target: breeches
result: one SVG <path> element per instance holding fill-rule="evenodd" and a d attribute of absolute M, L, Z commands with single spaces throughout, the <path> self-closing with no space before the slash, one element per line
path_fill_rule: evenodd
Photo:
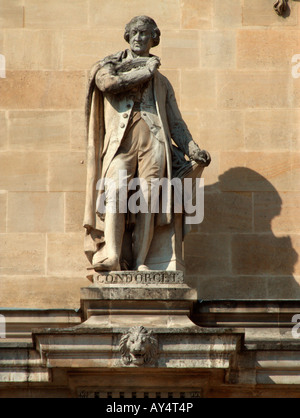
<path fill-rule="evenodd" d="M 109 205 L 115 198 L 118 205 L 120 200 L 127 200 L 128 195 L 124 193 L 124 186 L 127 188 L 129 182 L 134 178 L 143 179 L 147 185 L 149 193 L 151 189 L 151 179 L 160 179 L 165 176 L 166 164 L 166 156 L 165 145 L 154 137 L 145 121 L 140 117 L 140 112 L 136 112 L 129 123 L 125 134 L 121 144 L 108 169 L 105 178 L 109 180 L 105 187 L 106 201 Z M 114 185 L 114 187 L 110 187 L 110 182 Z M 121 186 L 123 191 L 121 192 Z"/>

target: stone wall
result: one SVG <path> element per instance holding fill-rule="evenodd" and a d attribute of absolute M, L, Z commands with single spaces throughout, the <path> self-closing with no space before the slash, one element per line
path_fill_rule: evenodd
<path fill-rule="evenodd" d="M 79 288 L 87 285 L 86 274 L 87 261 L 83 253 L 83 231 L 82 224 L 85 183 L 85 147 L 83 125 L 83 113 L 86 82 L 89 68 L 98 59 L 128 46 L 123 39 L 123 27 L 134 15 L 145 14 L 154 18 L 162 32 L 161 43 L 153 52 L 162 58 L 161 70 L 173 84 L 182 113 L 196 141 L 212 155 L 212 164 L 204 173 L 206 188 L 204 221 L 186 238 L 185 249 L 188 283 L 198 288 L 199 299 L 290 299 L 300 297 L 300 217 L 300 78 L 292 77 L 292 57 L 300 52 L 300 3 L 290 0 L 290 16 L 280 17 L 273 11 L 273 0 L 128 0 L 0 0 L 0 52 L 6 59 L 6 78 L 0 78 L 0 306 L 32 308 L 76 308 L 79 304 Z"/>

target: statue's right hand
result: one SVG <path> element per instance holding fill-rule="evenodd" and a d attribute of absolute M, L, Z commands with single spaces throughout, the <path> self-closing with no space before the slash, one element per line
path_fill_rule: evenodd
<path fill-rule="evenodd" d="M 149 58 L 149 59 L 147 63 L 147 67 L 149 70 L 152 75 L 159 67 L 161 63 L 160 64 L 160 59 L 157 57 L 156 56 Z"/>

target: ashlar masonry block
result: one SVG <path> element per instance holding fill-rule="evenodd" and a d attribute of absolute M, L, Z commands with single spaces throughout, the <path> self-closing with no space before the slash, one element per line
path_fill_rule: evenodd
<path fill-rule="evenodd" d="M 0 232 L 6 232 L 6 223 L 7 205 L 7 192 L 5 191 L 0 190 Z"/>
<path fill-rule="evenodd" d="M 87 26 L 88 20 L 88 2 L 85 0 L 66 0 L 62 2 L 59 0 L 52 0 L 45 3 L 38 0 L 25 0 L 25 28 L 49 28 L 53 29 L 69 27 L 75 28 Z"/>
<path fill-rule="evenodd" d="M 61 32 L 53 30 L 34 30 L 14 29 L 5 32 L 5 38 L 3 51 L 7 58 L 7 70 L 57 70 L 61 69 L 62 45 L 62 37 Z"/>
<path fill-rule="evenodd" d="M 46 235 L 39 233 L 4 233 L 0 235 L 0 275 L 19 275 L 23 276 L 25 271 L 27 275 L 41 275 L 45 273 Z"/>
<path fill-rule="evenodd" d="M 9 112 L 9 145 L 11 150 L 31 150 L 52 151 L 65 150 L 69 148 L 70 144 L 70 114 L 66 111 L 25 111 L 13 111 Z"/>
<path fill-rule="evenodd" d="M 300 51 L 300 30 L 291 30 L 286 31 L 281 28 L 271 30 L 267 29 L 261 30 L 255 29 L 257 30 L 239 30 L 237 36 L 237 67 L 242 69 L 269 70 L 285 70 L 290 72 L 291 66 L 291 58 Z"/>
<path fill-rule="evenodd" d="M 235 109 L 256 108 L 280 108 L 289 107 L 294 100 L 290 90 L 290 79 L 285 72 L 265 71 L 223 71 L 217 74 L 217 104 L 219 108 Z"/>
<path fill-rule="evenodd" d="M 1 79 L 0 86 L 0 94 L 1 98 L 0 109 L 28 110 L 29 109 L 78 109 L 82 108 L 84 101 L 86 76 L 84 72 L 80 71 L 7 71 L 7 75 L 5 79 Z M 16 90 L 23 94 L 15 94 Z"/>
<path fill-rule="evenodd" d="M 24 13 L 24 6 L 23 8 L 24 0 L 0 0 L 0 28 L 10 28 L 23 27 Z"/>
<path fill-rule="evenodd" d="M 6 150 L 8 145 L 8 135 L 7 130 L 8 132 L 7 126 L 7 122 L 6 115 L 4 111 L 0 111 L 0 150 Z"/>
<path fill-rule="evenodd" d="M 290 15 L 284 19 L 276 14 L 273 8 L 274 0 L 245 0 L 242 6 L 243 20 L 243 26 L 268 26 L 270 27 L 277 26 L 281 27 L 286 26 L 293 26 L 297 25 L 297 15 L 296 11 L 298 6 L 296 2 L 292 1 L 289 2 L 289 6 L 291 9 Z"/>
<path fill-rule="evenodd" d="M 18 152 L 8 151 L 0 153 L 0 164 L 1 170 L 0 185 L 0 189 L 12 191 L 47 191 L 48 166 L 48 157 L 47 153 L 33 152 Z"/>
<path fill-rule="evenodd" d="M 181 0 L 181 21 L 183 29 L 209 29 L 212 27 L 213 9 L 213 0 Z"/>
<path fill-rule="evenodd" d="M 177 29 L 180 25 L 180 0 L 164 0 L 163 2 L 160 0 L 153 0 L 150 2 L 147 0 L 132 0 L 124 4 L 124 0 L 111 0 L 108 2 L 102 2 L 100 7 L 98 0 L 90 0 L 89 5 L 89 18 L 90 26 L 92 27 L 116 29 L 125 28 L 125 26 L 134 16 L 143 15 L 151 16 L 156 22 L 160 29 Z M 106 19 L 108 15 L 110 19 Z"/>
<path fill-rule="evenodd" d="M 208 70 L 182 70 L 181 75 L 181 107 L 183 111 L 188 111 L 206 109 L 214 108 L 216 104 L 216 75 Z"/>
<path fill-rule="evenodd" d="M 22 192 L 10 192 L 8 200 L 8 232 L 34 232 L 38 233 L 47 232 L 64 232 L 64 197 L 62 193 L 56 193 L 38 192 L 34 193 Z"/>

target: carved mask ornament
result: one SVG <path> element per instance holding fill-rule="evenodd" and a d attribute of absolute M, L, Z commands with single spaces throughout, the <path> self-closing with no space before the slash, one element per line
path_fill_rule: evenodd
<path fill-rule="evenodd" d="M 125 365 L 131 365 L 140 366 L 154 363 L 156 359 L 157 355 L 158 347 L 158 343 L 157 338 L 153 336 L 152 331 L 149 331 L 142 326 L 137 326 L 129 329 L 128 332 L 123 335 L 120 341 L 119 347 L 121 352 L 122 360 Z"/>

